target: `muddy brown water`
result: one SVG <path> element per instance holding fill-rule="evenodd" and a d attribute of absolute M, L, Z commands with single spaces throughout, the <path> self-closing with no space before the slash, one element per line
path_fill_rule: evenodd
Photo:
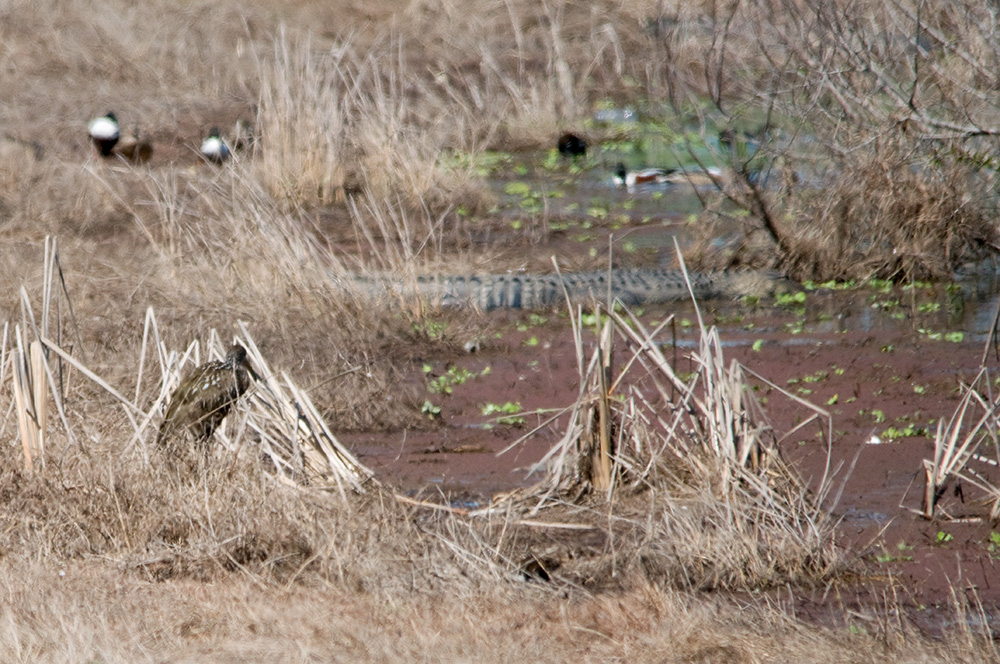
<path fill-rule="evenodd" d="M 802 331 L 800 314 L 767 307 L 750 310 L 733 303 L 701 303 L 708 324 L 718 324 L 727 360 L 735 360 L 772 382 L 831 412 L 835 437 L 831 448 L 815 438 L 783 440 L 782 453 L 814 487 L 830 466 L 839 500 L 829 507 L 840 517 L 839 542 L 870 570 L 876 586 L 837 592 L 837 606 L 832 606 L 825 589 L 797 591 L 798 610 L 822 620 L 845 609 L 871 615 L 880 591 L 891 579 L 912 619 L 934 631 L 951 612 L 953 587 L 968 599 L 982 602 L 989 616 L 1000 616 L 1000 551 L 991 546 L 993 529 L 982 495 L 967 485 L 959 495 L 949 491 L 941 505 L 954 520 L 926 521 L 915 513 L 920 507 L 924 459 L 933 458 L 932 433 L 938 421 L 951 417 L 959 401 L 958 383 L 971 381 L 978 372 L 989 327 L 984 311 L 996 308 L 992 302 L 969 308 L 959 325 L 970 324 L 961 342 L 930 338 L 928 322 L 869 313 L 854 293 L 813 294 Z M 415 366 L 413 380 L 434 380 L 453 366 L 474 375 L 447 395 L 426 395 L 442 409 L 436 426 L 430 430 L 344 435 L 344 439 L 367 465 L 408 493 L 469 508 L 487 504 L 492 495 L 537 481 L 529 470 L 563 435 L 564 417 L 508 450 L 514 441 L 553 412 L 574 403 L 580 386 L 575 350 L 567 321 L 551 312 L 545 324 L 530 326 L 527 313 L 495 312 L 488 315 L 503 335 L 483 345 L 476 354 L 426 359 L 433 369 L 428 375 Z M 774 389 L 763 385 L 759 394 L 769 401 L 768 414 L 778 434 L 792 429 L 804 414 Z M 518 403 L 524 412 L 542 410 L 547 415 L 525 415 L 524 426 L 491 423 L 481 410 L 485 404 Z M 685 353 L 696 341 L 694 329 L 680 329 L 676 345 L 679 368 L 684 371 Z M 694 319 L 691 304 L 682 303 L 644 314 L 651 320 L 671 312 L 680 319 Z M 990 482 L 1000 482 L 1000 473 L 988 466 L 978 468 Z M 592 352 L 597 336 L 585 336 L 585 354 Z M 986 364 L 1000 362 L 992 351 Z M 826 311 L 842 311 L 830 320 Z"/>
<path fill-rule="evenodd" d="M 891 595 L 912 621 L 932 632 L 941 632 L 953 618 L 953 594 L 983 606 L 983 616 L 968 618 L 991 625 L 1000 621 L 1000 540 L 982 493 L 967 485 L 946 494 L 940 506 L 951 517 L 928 521 L 919 516 L 924 460 L 933 457 L 932 436 L 938 422 L 950 419 L 960 401 L 959 384 L 973 380 L 983 361 L 995 374 L 1000 355 L 986 343 L 997 309 L 995 275 L 964 278 L 960 291 L 939 286 L 913 290 L 860 288 L 852 291 L 810 291 L 803 306 L 749 305 L 732 301 L 699 303 L 707 324 L 718 326 L 727 360 L 737 360 L 767 380 L 827 410 L 833 419 L 833 446 L 814 438 L 782 440 L 782 453 L 813 487 L 832 468 L 838 501 L 828 506 L 839 518 L 839 542 L 869 572 L 864 582 L 846 591 L 796 589 L 794 604 L 801 615 L 826 622 L 849 613 L 873 617 Z M 499 311 L 481 315 L 485 327 L 499 332 L 473 352 L 424 359 L 411 369 L 410 380 L 428 385 L 453 371 L 469 376 L 449 394 L 425 394 L 440 412 L 427 430 L 345 434 L 341 436 L 369 467 L 407 493 L 462 506 L 484 506 L 495 493 L 529 485 L 540 477 L 531 468 L 561 438 L 566 418 L 557 418 L 517 445 L 517 439 L 575 401 L 579 390 L 579 373 L 572 334 L 564 311 L 540 312 Z M 666 264 L 685 212 L 661 212 L 668 205 L 648 191 L 629 211 L 646 205 L 662 210 L 653 221 L 623 229 L 633 237 L 648 237 L 655 263 Z M 664 332 L 663 343 L 684 371 L 685 356 L 696 343 L 695 309 L 688 301 L 645 310 L 644 320 L 661 320 L 672 313 L 681 324 Z M 641 194 L 613 189 L 605 180 L 592 178 L 558 201 L 599 206 L 597 191 L 610 208 Z M 792 430 L 804 413 L 764 383 L 758 393 L 771 404 L 767 412 L 777 433 Z M 524 424 L 501 424 L 482 414 L 486 404 L 518 404 Z M 541 243 L 529 247 L 539 265 L 547 252 L 571 246 Z M 588 246 L 597 246 L 622 230 L 600 226 Z M 997 467 L 981 464 L 976 467 L 989 482 L 1000 483 Z M 591 354 L 597 338 L 591 332 L 584 337 L 584 356 Z M 578 205 L 559 217 L 588 218 Z"/>

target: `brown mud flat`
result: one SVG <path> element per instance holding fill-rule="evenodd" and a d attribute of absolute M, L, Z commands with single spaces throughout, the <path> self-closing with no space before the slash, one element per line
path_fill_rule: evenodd
<path fill-rule="evenodd" d="M 950 488 L 940 505 L 952 519 L 926 520 L 918 515 L 923 488 L 923 460 L 933 458 L 933 434 L 939 421 L 951 418 L 960 399 L 959 385 L 976 377 L 983 358 L 986 329 L 968 329 L 960 342 L 931 338 L 916 321 L 884 318 L 860 324 L 857 293 L 812 294 L 810 306 L 834 313 L 797 325 L 798 316 L 782 309 L 727 303 L 702 303 L 705 323 L 719 328 L 727 363 L 736 360 L 768 381 L 831 413 L 834 434 L 832 447 L 809 432 L 780 441 L 781 453 L 813 488 L 827 472 L 832 473 L 838 541 L 861 572 L 855 581 L 841 580 L 832 586 L 777 593 L 776 600 L 789 605 L 797 615 L 823 623 L 839 623 L 847 617 L 876 620 L 892 605 L 930 633 L 939 633 L 954 616 L 954 592 L 972 604 L 981 603 L 987 621 L 1000 620 L 1000 552 L 991 547 L 989 509 L 972 487 Z M 427 398 L 441 409 L 437 424 L 424 431 L 348 434 L 342 437 L 379 475 L 409 494 L 462 507 L 487 504 L 495 494 L 538 481 L 527 471 L 561 437 L 564 420 L 558 420 L 503 454 L 499 453 L 555 410 L 570 405 L 578 397 L 579 381 L 574 344 L 566 315 L 547 311 L 545 323 L 527 313 L 493 312 L 486 315 L 503 336 L 486 341 L 476 353 L 421 359 L 412 380 L 430 382 L 448 371 L 467 370 L 470 377 L 448 395 L 427 393 Z M 644 319 L 661 320 L 669 313 L 685 324 L 668 327 L 662 337 L 679 373 L 691 365 L 686 357 L 698 336 L 690 302 L 644 313 Z M 769 385 L 752 378 L 778 438 L 812 413 Z M 482 413 L 483 404 L 517 402 L 524 411 L 545 410 L 547 414 L 526 416 L 523 426 L 492 424 Z M 585 357 L 593 351 L 597 335 L 584 334 Z M 1000 481 L 996 468 L 983 471 L 990 482 Z M 998 364 L 996 353 L 989 353 L 986 367 Z M 982 327 L 983 322 L 965 322 L 966 327 Z"/>

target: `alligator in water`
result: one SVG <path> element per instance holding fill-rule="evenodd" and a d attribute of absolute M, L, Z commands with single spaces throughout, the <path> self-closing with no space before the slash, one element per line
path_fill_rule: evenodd
<path fill-rule="evenodd" d="M 693 296 L 697 299 L 727 298 L 732 299 L 744 296 L 762 296 L 781 290 L 786 280 L 774 274 L 753 271 L 689 272 L 686 279 L 682 270 L 634 268 L 563 274 L 503 274 L 472 276 L 447 276 L 419 277 L 409 280 L 387 277 L 355 277 L 350 281 L 361 293 L 370 297 L 390 296 L 407 300 L 417 299 L 432 306 L 476 308 L 484 311 L 502 308 L 525 309 L 544 309 L 563 304 L 568 296 L 571 302 L 607 301 L 608 295 L 629 306 L 635 306 L 682 300 Z"/>

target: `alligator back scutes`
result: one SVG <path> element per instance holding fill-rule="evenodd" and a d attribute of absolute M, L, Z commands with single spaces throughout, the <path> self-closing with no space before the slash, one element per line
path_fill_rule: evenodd
<path fill-rule="evenodd" d="M 607 301 L 608 295 L 630 306 L 684 300 L 692 294 L 699 299 L 724 298 L 731 299 L 747 295 L 761 295 L 774 292 L 778 280 L 775 276 L 759 272 L 689 272 L 687 281 L 682 270 L 636 268 L 562 274 L 521 274 L 465 275 L 420 277 L 408 283 L 390 278 L 356 278 L 353 282 L 369 295 L 378 296 L 393 293 L 405 299 L 416 296 L 432 306 L 470 308 L 489 310 L 501 308 L 540 309 L 562 305 L 567 294 L 572 302 Z"/>

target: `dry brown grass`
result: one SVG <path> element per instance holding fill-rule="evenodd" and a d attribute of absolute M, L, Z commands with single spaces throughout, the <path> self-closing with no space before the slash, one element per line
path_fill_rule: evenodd
<path fill-rule="evenodd" d="M 551 597 L 522 589 L 464 593 L 436 590 L 401 595 L 308 587 L 262 587 L 251 584 L 203 584 L 193 581 L 151 582 L 138 575 L 87 565 L 48 565 L 27 561 L 12 575 L 8 562 L 0 576 L 0 589 L 8 600 L 0 611 L 0 639 L 7 661 L 70 664 L 89 662 L 303 662 L 347 659 L 362 662 L 429 660 L 441 662 L 503 662 L 533 660 L 552 662 L 702 662 L 725 663 L 806 661 L 831 663 L 982 662 L 996 656 L 987 643 L 966 643 L 959 633 L 935 643 L 908 631 L 879 634 L 868 621 L 856 620 L 854 635 L 842 629 L 806 628 L 771 608 L 751 605 L 738 608 L 708 599 L 696 600 L 647 587 L 614 596 L 564 599 L 554 608 Z"/>
<path fill-rule="evenodd" d="M 58 235 L 64 283 L 49 293 L 50 334 L 113 387 L 150 407 L 159 387 L 135 388 L 146 311 L 154 308 L 163 342 L 177 349 L 215 329 L 228 336 L 244 320 L 273 368 L 289 371 L 339 429 L 415 426 L 416 409 L 399 408 L 399 371 L 426 347 L 448 344 L 414 330 L 414 317 L 355 298 L 342 282 L 356 269 L 414 274 L 460 261 L 485 266 L 455 209 L 480 210 L 489 200 L 480 181 L 441 156 L 493 147 L 541 147 L 561 128 L 584 119 L 595 100 L 670 99 L 679 105 L 706 93 L 726 105 L 741 91 L 761 90 L 762 60 L 727 56 L 723 17 L 706 23 L 702 6 L 678 3 L 458 2 L 219 3 L 191 6 L 73 1 L 10 4 L 0 24 L 0 87 L 12 92 L 0 111 L 11 159 L 0 162 L 0 219 L 5 249 L 0 260 L 0 318 L 22 322 L 21 286 L 40 317 L 44 238 Z M 935 645 L 905 630 L 859 634 L 807 625 L 769 607 L 742 608 L 669 588 L 744 588 L 827 576 L 831 562 L 770 531 L 763 550 L 753 525 L 777 518 L 752 474 L 740 475 L 742 485 L 717 481 L 719 468 L 692 454 L 690 466 L 656 463 L 658 424 L 635 433 L 647 456 L 620 456 L 615 463 L 642 467 L 616 528 L 595 528 L 592 545 L 631 532 L 547 584 L 524 584 L 525 559 L 545 559 L 547 540 L 574 554 L 581 542 L 496 515 L 487 523 L 402 506 L 380 490 L 348 500 L 277 482 L 255 454 L 231 454 L 220 445 L 209 462 L 188 471 L 170 467 L 134 435 L 133 419 L 107 391 L 63 364 L 56 381 L 66 420 L 51 413 L 42 469 L 24 472 L 14 416 L 0 422 L 0 651 L 6 661 L 36 662 L 397 660 L 498 661 L 979 661 L 997 654 L 971 628 Z M 96 160 L 82 130 L 88 118 L 111 109 L 154 140 L 156 153 L 146 166 Z M 918 167 L 907 190 L 933 233 L 906 246 L 915 266 L 944 231 L 940 219 L 965 206 L 959 169 L 927 185 Z M 258 144 L 222 169 L 196 166 L 193 151 L 209 125 L 228 126 L 252 119 Z M 878 210 L 898 219 L 915 209 L 892 198 Z M 808 534 L 815 505 L 802 500 L 799 527 Z M 760 45 L 746 31 L 730 42 L 743 52 Z M 848 181 L 843 197 L 876 194 Z M 992 134 L 958 161 L 987 153 Z M 843 208 L 844 220 L 866 219 L 867 210 Z M 971 39 L 967 48 L 978 56 L 991 42 Z M 739 512 L 722 513 L 721 503 L 744 499 Z M 700 568 L 695 556 L 706 549 L 714 556 Z M 591 507 L 589 517 L 607 522 L 607 512 Z M 890 228 L 877 237 L 900 245 Z M 826 552 L 822 530 L 813 551 Z"/>
<path fill-rule="evenodd" d="M 398 54 L 400 44 L 387 40 L 362 51 L 349 40 L 322 50 L 308 41 L 293 44 L 282 34 L 275 42 L 273 56 L 260 62 L 259 158 L 254 161 L 255 175 L 273 195 L 294 205 L 313 206 L 338 201 L 364 190 L 377 199 L 401 199 L 411 210 L 422 206 L 445 210 L 455 204 L 457 191 L 464 191 L 472 208 L 476 208 L 478 193 L 469 173 L 446 172 L 437 164 L 444 145 L 451 137 L 451 127 L 439 115 L 441 108 L 452 106 L 431 88 L 422 72 L 412 70 Z"/>

